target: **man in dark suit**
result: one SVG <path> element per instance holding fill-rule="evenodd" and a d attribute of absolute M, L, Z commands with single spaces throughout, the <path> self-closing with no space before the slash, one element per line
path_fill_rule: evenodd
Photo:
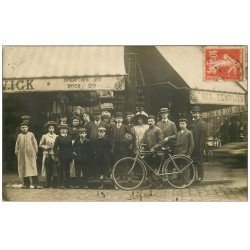
<path fill-rule="evenodd" d="M 162 120 L 155 125 L 161 129 L 163 133 L 163 137 L 166 138 L 170 136 L 172 136 L 176 134 L 177 132 L 176 126 L 174 122 L 170 121 L 168 118 L 170 111 L 168 108 L 161 108 L 159 113 L 161 114 Z"/>
<path fill-rule="evenodd" d="M 57 136 L 54 145 L 54 149 L 53 147 L 55 157 L 55 161 L 58 162 L 58 187 L 63 189 L 65 188 L 69 188 L 70 186 L 70 164 L 73 158 L 72 138 L 68 134 L 68 132 L 69 128 L 67 124 L 60 124 L 62 125 L 58 125 L 58 126 L 60 130 L 60 135 Z"/>
<path fill-rule="evenodd" d="M 98 136 L 97 129 L 101 127 L 104 127 L 108 132 L 108 125 L 106 122 L 102 121 L 101 120 L 101 112 L 99 111 L 95 111 L 93 114 L 94 120 L 88 123 L 88 126 L 86 126 L 87 132 L 87 136 L 90 141 L 91 149 L 91 155 L 94 156 L 93 155 L 95 151 L 95 142 Z M 93 177 L 97 175 L 97 167 L 94 160 L 93 161 L 93 157 L 91 157 L 90 158 L 90 162 L 91 168 L 90 166 L 91 171 L 90 172 L 90 176 Z"/>
<path fill-rule="evenodd" d="M 194 140 L 194 148 L 192 156 L 196 165 L 197 169 L 197 179 L 195 180 L 199 181 L 203 180 L 204 176 L 203 155 L 207 139 L 207 125 L 200 117 L 200 107 L 196 106 L 195 105 L 192 109 L 191 113 L 193 117 L 193 118 L 192 122 L 190 126 L 190 130 L 192 131 Z"/>
<path fill-rule="evenodd" d="M 114 127 L 113 125 L 110 135 L 111 135 L 111 153 L 113 153 L 115 162 L 124 157 L 128 156 L 129 154 L 129 146 L 132 141 L 132 138 L 131 131 L 127 125 L 122 124 L 123 120 L 123 113 L 121 112 L 117 112 L 115 116 L 116 123 Z"/>

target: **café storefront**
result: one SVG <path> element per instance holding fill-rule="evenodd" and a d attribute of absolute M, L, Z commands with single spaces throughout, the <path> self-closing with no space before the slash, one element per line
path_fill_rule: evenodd
<path fill-rule="evenodd" d="M 39 141 L 44 131 L 43 126 L 46 121 L 52 119 L 58 121 L 61 114 L 66 114 L 69 120 L 74 113 L 80 115 L 85 112 L 92 113 L 97 110 L 106 110 L 112 113 L 116 110 L 124 110 L 126 107 L 126 73 L 124 63 L 124 46 L 7 46 L 3 48 L 3 160 L 3 169 L 12 169 L 15 164 L 14 147 L 15 143 L 13 138 L 16 128 L 21 121 L 20 116 L 26 114 L 32 116 L 31 125 L 37 140 Z"/>

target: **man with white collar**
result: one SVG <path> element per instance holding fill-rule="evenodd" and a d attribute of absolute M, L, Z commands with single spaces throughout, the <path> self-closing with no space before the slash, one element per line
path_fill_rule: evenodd
<path fill-rule="evenodd" d="M 191 113 L 193 117 L 192 124 L 191 122 L 190 130 L 192 131 L 194 140 L 194 148 L 192 156 L 197 167 L 197 181 L 199 181 L 203 180 L 204 176 L 203 156 L 203 153 L 205 148 L 207 137 L 207 125 L 200 117 L 200 107 L 196 106 L 195 105 L 192 109 Z"/>
<path fill-rule="evenodd" d="M 175 123 L 169 120 L 168 118 L 170 111 L 168 108 L 161 108 L 159 113 L 161 114 L 162 120 L 155 125 L 161 129 L 163 133 L 163 137 L 166 139 L 167 137 L 175 135 L 177 133 L 177 129 Z"/>

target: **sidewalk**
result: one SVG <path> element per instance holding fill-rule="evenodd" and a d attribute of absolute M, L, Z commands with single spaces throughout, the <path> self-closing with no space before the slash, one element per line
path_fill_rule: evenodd
<path fill-rule="evenodd" d="M 231 168 L 222 164 L 218 162 L 206 162 L 204 163 L 205 169 L 205 175 L 203 181 L 199 184 L 202 185 L 225 184 L 238 185 L 242 187 L 247 186 L 247 168 Z M 3 185 L 7 185 L 20 184 L 22 183 L 22 180 L 18 177 L 18 173 L 4 173 L 3 176 Z M 45 178 L 40 176 L 39 177 L 40 182 L 45 182 Z M 91 182 L 96 182 L 96 180 L 92 180 Z"/>

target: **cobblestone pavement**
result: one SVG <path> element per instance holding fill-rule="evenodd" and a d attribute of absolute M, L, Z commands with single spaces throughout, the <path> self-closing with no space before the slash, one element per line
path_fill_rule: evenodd
<path fill-rule="evenodd" d="M 94 190 L 72 189 L 64 190 L 56 189 L 24 190 L 11 187 L 6 187 L 4 191 L 4 200 L 15 201 L 183 201 L 181 202 L 188 201 L 247 201 L 247 188 L 226 187 L 222 185 L 205 185 L 201 186 L 195 186 L 185 189 L 174 189 L 170 188 L 164 189 L 153 189 L 129 191 L 115 190 Z"/>
<path fill-rule="evenodd" d="M 198 185 L 194 183 L 190 188 L 182 189 L 174 189 L 170 187 L 166 187 L 165 189 L 148 189 L 129 191 L 117 190 L 113 188 L 111 182 L 109 189 L 100 190 L 96 189 L 63 189 L 26 189 L 14 188 L 12 185 L 21 181 L 17 179 L 17 174 L 11 175 L 3 175 L 3 200 L 10 201 L 163 201 L 173 201 L 177 202 L 196 201 L 248 201 L 247 176 L 247 168 L 226 168 L 217 163 L 206 163 L 205 174 L 205 180 Z"/>

